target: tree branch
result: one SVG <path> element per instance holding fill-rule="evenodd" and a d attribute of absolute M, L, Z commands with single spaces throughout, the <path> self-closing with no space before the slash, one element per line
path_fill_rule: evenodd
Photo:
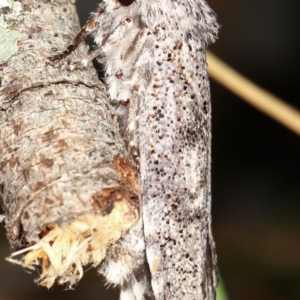
<path fill-rule="evenodd" d="M 14 248 L 28 248 L 12 255 L 22 254 L 19 264 L 31 268 L 41 264 L 43 270 L 38 283 L 50 287 L 58 276 L 61 283 L 68 282 L 72 285 L 82 276 L 82 265 L 89 263 L 98 265 L 104 257 L 106 248 L 116 240 L 138 220 L 138 186 L 135 180 L 135 172 L 127 157 L 123 142 L 118 132 L 118 127 L 111 107 L 106 97 L 105 89 L 98 79 L 95 70 L 91 67 L 85 69 L 72 71 L 51 66 L 46 58 L 64 49 L 80 29 L 75 7 L 69 0 L 44 1 L 36 0 L 22 0 L 21 5 L 22 9 L 17 17 L 7 24 L 9 29 L 20 33 L 21 39 L 18 44 L 18 52 L 0 65 L 1 90 L 0 103 L 0 170 L 1 174 L 0 183 L 1 202 L 6 218 L 6 230 L 9 241 Z M 77 61 L 87 56 L 86 46 L 80 46 L 71 57 L 71 61 Z"/>

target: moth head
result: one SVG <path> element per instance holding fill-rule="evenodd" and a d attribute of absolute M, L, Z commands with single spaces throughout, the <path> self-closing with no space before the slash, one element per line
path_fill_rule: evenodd
<path fill-rule="evenodd" d="M 103 3 L 106 8 L 106 11 L 112 12 L 112 13 L 116 10 L 120 8 L 129 8 L 137 1 L 135 0 L 103 0 Z"/>
<path fill-rule="evenodd" d="M 140 23 L 144 25 L 151 30 L 155 30 L 158 25 L 162 25 L 166 30 L 167 35 L 174 33 L 175 28 L 181 32 L 192 32 L 196 36 L 201 36 L 205 45 L 209 44 L 215 40 L 216 38 L 219 27 L 216 20 L 216 16 L 212 9 L 208 5 L 205 0 L 103 0 L 105 11 L 110 14 L 117 20 L 122 20 L 127 17 L 140 20 Z"/>
<path fill-rule="evenodd" d="M 134 2 L 136 1 L 134 0 L 118 0 L 118 2 L 119 2 L 121 6 L 129 6 Z"/>

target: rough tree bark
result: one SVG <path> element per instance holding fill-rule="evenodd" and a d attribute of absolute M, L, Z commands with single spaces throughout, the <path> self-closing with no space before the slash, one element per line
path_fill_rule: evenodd
<path fill-rule="evenodd" d="M 44 1 L 36 0 L 23 0 L 19 1 L 7 1 L 8 7 L 1 7 L 1 11 L 6 14 L 7 25 L 6 32 L 18 32 L 20 36 L 17 52 L 0 64 L 1 87 L 0 92 L 0 190 L 1 202 L 6 218 L 6 230 L 9 241 L 13 248 L 17 249 L 31 246 L 31 253 L 19 263 L 31 268 L 38 260 L 42 262 L 43 272 L 40 278 L 40 283 L 49 287 L 58 275 L 60 282 L 75 283 L 82 275 L 81 265 L 88 263 L 98 265 L 105 255 L 106 246 L 116 240 L 138 220 L 138 188 L 133 167 L 127 159 L 126 152 L 112 109 L 106 97 L 105 89 L 98 79 L 95 70 L 91 67 L 74 71 L 62 70 L 49 65 L 47 57 L 65 48 L 80 28 L 74 4 L 69 0 Z M 72 61 L 77 61 L 88 55 L 86 46 L 81 46 L 71 57 Z M 79 257 L 70 258 L 63 257 L 67 253 L 74 253 L 81 248 L 87 250 Z M 13 7 L 16 3 L 20 4 L 21 10 L 12 16 Z M 38 244 L 45 235 L 49 236 L 47 244 Z M 102 225 L 109 219 L 111 227 Z M 56 260 L 55 251 L 61 255 L 60 259 Z M 60 238 L 64 238 L 64 245 L 60 244 Z"/>

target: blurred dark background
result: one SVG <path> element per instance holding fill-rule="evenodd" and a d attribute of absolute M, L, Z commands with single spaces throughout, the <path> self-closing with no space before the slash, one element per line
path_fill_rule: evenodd
<path fill-rule="evenodd" d="M 300 300 L 300 159 L 300 141 L 298 136 L 247 104 L 217 83 L 212 80 L 213 118 L 213 228 L 218 252 L 219 266 L 230 300 L 267 300 Z M 209 3 L 216 12 L 222 26 L 218 42 L 209 49 L 222 59 L 247 77 L 300 110 L 299 92 L 300 82 L 299 38 L 300 22 L 300 0 L 254 0 L 250 1 L 232 0 L 223 1 L 209 0 Z M 98 287 L 105 281 L 97 276 L 94 269 L 89 270 L 74 291 L 65 291 L 63 287 L 57 286 L 48 290 L 37 286 L 33 281 L 35 274 L 28 274 L 21 268 L 8 263 L 3 259 L 9 255 L 9 247 L 5 237 L 4 230 L 1 226 L 0 243 L 0 300 L 51 299 L 117 299 L 118 291 L 106 295 L 106 289 Z M 91 11 L 95 9 L 97 3 L 93 0 L 76 0 L 82 25 Z"/>

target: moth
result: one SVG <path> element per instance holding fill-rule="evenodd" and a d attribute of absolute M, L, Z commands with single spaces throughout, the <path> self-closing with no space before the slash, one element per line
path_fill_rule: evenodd
<path fill-rule="evenodd" d="M 129 153 L 139 170 L 141 187 L 140 204 L 141 219 L 123 238 L 109 248 L 100 269 L 110 283 L 121 285 L 121 300 L 161 299 L 214 299 L 217 282 L 215 248 L 211 229 L 211 100 L 205 50 L 208 45 L 216 40 L 219 27 L 215 14 L 204 0 L 104 0 L 90 17 L 78 35 L 64 53 L 51 57 L 52 60 L 62 59 L 70 54 L 89 33 L 93 35 L 96 47 L 90 55 L 78 64 L 86 65 L 96 56 L 105 65 L 105 80 L 111 101 L 115 104 L 121 133 Z"/>

